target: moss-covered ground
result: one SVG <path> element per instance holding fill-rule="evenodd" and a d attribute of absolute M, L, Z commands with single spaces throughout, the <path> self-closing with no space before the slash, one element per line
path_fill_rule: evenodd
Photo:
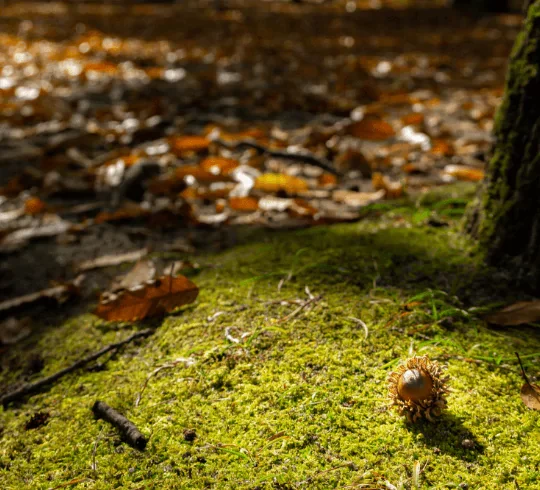
<path fill-rule="evenodd" d="M 458 230 L 464 201 L 445 194 L 413 202 L 373 206 L 361 222 L 295 231 L 239 233 L 239 245 L 218 254 L 197 256 L 201 269 L 193 278 L 201 289 L 196 303 L 164 319 L 153 336 L 126 347 L 96 370 L 82 370 L 65 377 L 47 391 L 0 410 L 0 489 L 92 488 L 153 489 L 425 488 L 540 489 L 540 414 L 526 408 L 518 395 L 522 382 L 514 353 L 518 350 L 531 377 L 539 375 L 540 333 L 535 327 L 491 328 L 480 319 L 481 308 L 520 296 L 510 289 L 508 277 L 481 267 L 470 245 Z M 386 378 L 395 365 L 413 353 L 426 354 L 448 365 L 452 391 L 447 412 L 437 423 L 410 425 L 388 408 Z M 43 371 L 29 380 L 51 373 L 110 342 L 120 340 L 142 326 L 108 324 L 87 313 L 43 331 L 8 355 L 26 358 L 38 353 L 46 360 Z M 126 414 L 150 440 L 144 453 L 128 447 L 108 423 L 94 419 L 90 407 L 99 398 Z M 51 414 L 45 426 L 25 431 L 25 424 L 36 411 Z M 22 378 L 21 369 L 2 373 L 2 386 Z M 151 376 L 137 406 L 135 402 L 151 372 L 180 358 L 189 359 L 163 369 Z M 306 286 L 317 299 L 299 311 L 295 300 L 306 300 Z M 195 430 L 195 440 L 186 440 L 187 429 Z"/>

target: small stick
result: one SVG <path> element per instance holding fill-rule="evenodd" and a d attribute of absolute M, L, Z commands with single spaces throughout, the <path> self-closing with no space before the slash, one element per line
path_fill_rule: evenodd
<path fill-rule="evenodd" d="M 98 351 L 87 356 L 77 361 L 70 366 L 63 369 L 53 374 L 35 382 L 24 385 L 21 387 L 0 397 L 0 404 L 5 406 L 11 402 L 19 400 L 28 395 L 40 392 L 46 386 L 54 382 L 68 374 L 86 365 L 112 350 L 117 349 L 129 343 L 138 338 L 147 337 L 155 331 L 151 329 L 147 329 L 134 333 L 129 337 L 121 341 L 107 345 Z"/>
<path fill-rule="evenodd" d="M 147 444 L 147 440 L 132 422 L 104 402 L 96 401 L 93 406 L 92 410 L 96 416 L 108 422 L 117 428 L 125 439 L 128 444 L 137 449 L 144 450 Z"/>
<path fill-rule="evenodd" d="M 522 372 L 522 375 L 527 385 L 531 386 L 531 384 L 526 373 L 522 364 L 522 362 L 518 352 L 515 352 L 516 355 Z"/>
<path fill-rule="evenodd" d="M 218 138 L 213 140 L 213 142 L 230 150 L 237 150 L 243 147 L 246 148 L 254 149 L 259 152 L 275 158 L 282 158 L 312 165 L 320 168 L 339 177 L 341 175 L 334 167 L 331 161 L 324 158 L 320 158 L 311 153 L 306 152 L 296 153 L 280 150 L 273 150 L 251 140 L 240 140 L 234 143 L 230 143 Z"/>

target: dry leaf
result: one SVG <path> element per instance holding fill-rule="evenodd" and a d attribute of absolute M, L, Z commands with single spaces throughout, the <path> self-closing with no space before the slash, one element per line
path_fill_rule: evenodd
<path fill-rule="evenodd" d="M 484 316 L 485 320 L 490 323 L 502 326 L 511 326 L 536 322 L 540 320 L 540 300 L 533 301 L 525 301 L 517 302 L 498 311 Z"/>
<path fill-rule="evenodd" d="M 409 125 L 419 125 L 423 123 L 424 121 L 424 114 L 420 113 L 412 113 L 407 115 L 406 115 L 401 118 L 402 123 L 406 126 Z"/>
<path fill-rule="evenodd" d="M 144 217 L 150 215 L 149 211 L 139 206 L 135 205 L 131 205 L 113 212 L 102 212 L 97 215 L 93 221 L 97 224 L 101 224 L 106 222 L 130 220 Z"/>
<path fill-rule="evenodd" d="M 335 159 L 335 165 L 337 169 L 343 172 L 351 170 L 359 171 L 363 177 L 370 178 L 372 174 L 372 167 L 369 161 L 362 152 L 350 149 L 338 155 Z"/>
<path fill-rule="evenodd" d="M 148 284 L 128 290 L 101 302 L 95 311 L 96 315 L 108 321 L 135 321 L 170 312 L 179 307 L 194 302 L 198 295 L 198 287 L 185 276 L 172 277 L 164 276 Z"/>
<path fill-rule="evenodd" d="M 525 405 L 529 408 L 536 410 L 540 410 L 540 386 L 533 384 L 525 383 L 521 389 L 521 397 Z"/>
<path fill-rule="evenodd" d="M 335 187 L 337 184 L 337 177 L 331 174 L 327 173 L 323 173 L 318 177 L 317 181 L 320 187 Z"/>
<path fill-rule="evenodd" d="M 201 152 L 207 150 L 210 144 L 210 140 L 205 137 L 199 136 L 174 136 L 169 138 L 169 143 L 171 147 L 172 152 L 177 156 L 183 156 L 187 153 L 192 152 Z"/>
<path fill-rule="evenodd" d="M 111 287 L 111 291 L 115 292 L 132 289 L 153 280 L 156 274 L 156 269 L 154 263 L 148 259 L 144 261 L 140 261 L 126 274 L 115 279 Z"/>
<path fill-rule="evenodd" d="M 476 168 L 468 167 L 461 165 L 455 165 L 446 165 L 444 169 L 444 173 L 453 177 L 459 180 L 466 181 L 477 182 L 483 180 L 484 176 L 484 171 L 480 169 Z"/>
<path fill-rule="evenodd" d="M 540 410 L 540 386 L 531 383 L 525 371 L 520 357 L 518 352 L 515 352 L 518 360 L 525 383 L 522 387 L 520 393 L 523 403 L 529 408 L 536 410 Z"/>
<path fill-rule="evenodd" d="M 33 215 L 37 215 L 43 213 L 46 209 L 47 205 L 43 201 L 36 197 L 31 197 L 25 201 L 24 206 L 24 210 L 26 214 Z"/>
<path fill-rule="evenodd" d="M 395 136 L 395 132 L 391 125 L 383 120 L 377 119 L 363 119 L 353 123 L 346 127 L 346 133 L 357 138 L 372 141 L 382 141 Z"/>
<path fill-rule="evenodd" d="M 210 157 L 205 159 L 200 163 L 200 167 L 204 170 L 215 175 L 223 174 L 221 175 L 227 175 L 229 174 L 240 165 L 238 161 L 231 159 L 220 157 Z"/>
<path fill-rule="evenodd" d="M 450 143 L 439 139 L 433 140 L 432 146 L 430 152 L 435 155 L 446 156 L 450 156 L 455 153 L 453 148 Z"/>
<path fill-rule="evenodd" d="M 76 269 L 81 272 L 94 269 L 118 265 L 127 262 L 135 262 L 148 254 L 148 248 L 128 252 L 123 254 L 109 255 L 102 256 L 94 259 L 81 262 Z"/>
<path fill-rule="evenodd" d="M 266 192 L 276 192 L 283 191 L 289 194 L 297 194 L 308 189 L 308 184 L 302 179 L 292 176 L 284 174 L 266 173 L 256 178 L 254 188 Z"/>
<path fill-rule="evenodd" d="M 385 176 L 378 172 L 374 172 L 372 178 L 372 185 L 375 190 L 384 190 L 386 198 L 393 199 L 401 197 L 404 193 L 403 184 L 399 182 L 392 182 Z"/>
<path fill-rule="evenodd" d="M 358 192 L 346 190 L 335 190 L 332 196 L 335 201 L 343 203 L 351 207 L 362 207 L 372 203 L 380 200 L 384 198 L 385 194 L 385 190 L 380 190 L 376 192 Z"/>
<path fill-rule="evenodd" d="M 257 199 L 252 197 L 247 196 L 245 197 L 230 197 L 228 201 L 229 207 L 235 211 L 252 212 L 258 210 L 259 207 L 259 203 Z"/>

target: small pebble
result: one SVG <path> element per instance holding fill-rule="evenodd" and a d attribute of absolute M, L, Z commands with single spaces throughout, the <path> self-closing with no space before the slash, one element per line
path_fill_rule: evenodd
<path fill-rule="evenodd" d="M 475 443 L 472 440 L 468 439 L 464 439 L 461 443 L 462 447 L 466 449 L 472 449 L 475 447 Z"/>

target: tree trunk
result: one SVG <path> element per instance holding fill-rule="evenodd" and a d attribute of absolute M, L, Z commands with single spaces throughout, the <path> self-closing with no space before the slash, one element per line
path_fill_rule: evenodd
<path fill-rule="evenodd" d="M 522 30 L 517 39 L 510 59 L 504 98 L 495 120 L 495 143 L 485 180 L 476 203 L 470 208 L 466 225 L 469 232 L 478 238 L 489 264 L 509 266 L 519 279 L 523 279 L 540 292 L 540 0 L 533 0 Z"/>
<path fill-rule="evenodd" d="M 501 12 L 508 12 L 510 9 L 510 0 L 453 0 L 453 6 L 457 8 L 470 10 L 474 10 L 484 12 L 494 13 Z"/>

